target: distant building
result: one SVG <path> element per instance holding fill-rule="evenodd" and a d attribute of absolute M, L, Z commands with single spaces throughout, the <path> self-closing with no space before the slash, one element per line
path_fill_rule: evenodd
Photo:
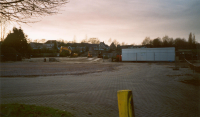
<path fill-rule="evenodd" d="M 47 49 L 53 49 L 55 44 L 57 44 L 57 47 L 59 50 L 58 45 L 58 44 L 56 40 L 49 40 L 45 43 L 44 44 Z"/>
<path fill-rule="evenodd" d="M 86 51 L 86 46 L 89 44 L 87 43 L 69 43 L 65 44 L 67 45 L 69 49 L 73 51 L 80 52 L 81 53 Z"/>
<path fill-rule="evenodd" d="M 78 46 L 77 48 L 79 51 L 81 53 L 86 51 L 86 47 L 80 47 Z"/>
<path fill-rule="evenodd" d="M 99 44 L 95 44 L 85 43 L 67 43 L 66 45 L 71 47 L 73 52 L 73 50 L 76 51 L 74 50 L 78 51 L 77 50 L 81 52 L 83 52 L 87 51 L 87 47 L 89 51 L 95 51 L 102 50 L 100 51 L 109 50 L 109 46 L 104 43 L 105 42 L 100 42 Z"/>
<path fill-rule="evenodd" d="M 98 50 L 104 51 L 105 50 L 109 50 L 109 46 L 104 43 L 105 42 L 101 42 L 98 44 L 88 44 L 89 50 L 90 51 L 100 51 Z"/>
<path fill-rule="evenodd" d="M 109 46 L 104 43 L 105 42 L 100 42 L 99 46 L 99 50 L 109 50 Z"/>
<path fill-rule="evenodd" d="M 30 45 L 32 49 L 41 49 L 45 47 L 43 43 L 30 42 Z"/>
<path fill-rule="evenodd" d="M 88 44 L 89 51 L 95 51 L 99 49 L 99 44 Z"/>
<path fill-rule="evenodd" d="M 168 61 L 172 62 L 170 61 L 175 61 L 175 47 L 168 47 L 164 48 L 138 48 L 126 49 L 122 49 L 122 61 Z"/>

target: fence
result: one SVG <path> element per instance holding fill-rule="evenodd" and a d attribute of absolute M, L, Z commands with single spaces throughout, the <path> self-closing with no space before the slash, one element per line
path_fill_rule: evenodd
<path fill-rule="evenodd" d="M 200 66 L 195 65 L 191 63 L 191 62 L 186 59 L 185 60 L 189 65 L 189 66 L 193 71 L 193 73 L 196 72 L 200 73 Z"/>

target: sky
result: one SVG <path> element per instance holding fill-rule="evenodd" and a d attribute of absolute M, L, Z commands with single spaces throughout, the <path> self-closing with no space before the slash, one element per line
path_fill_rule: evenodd
<path fill-rule="evenodd" d="M 88 38 L 97 38 L 101 41 L 103 41 L 108 44 L 111 44 L 107 41 L 111 38 L 112 40 L 116 39 L 120 43 L 124 42 L 128 44 L 141 44 L 145 37 L 149 37 L 153 39 L 167 35 L 170 37 L 177 38 L 177 37 L 184 38 L 187 40 L 190 32 L 194 33 L 197 41 L 200 42 L 200 0 L 69 0 L 71 1 L 61 8 L 60 9 L 59 14 L 55 15 L 38 18 L 39 22 L 32 24 L 27 25 L 25 24 L 21 24 L 21 27 L 31 40 L 40 39 L 52 40 L 61 39 L 68 41 L 71 41 L 75 38 L 77 42 L 79 42 L 87 37 Z"/>

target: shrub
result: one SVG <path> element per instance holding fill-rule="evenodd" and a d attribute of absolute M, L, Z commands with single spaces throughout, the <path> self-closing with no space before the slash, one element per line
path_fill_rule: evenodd
<path fill-rule="evenodd" d="M 60 53 L 60 57 L 65 57 L 70 55 L 69 52 L 70 51 L 63 51 Z"/>
<path fill-rule="evenodd" d="M 14 48 L 11 47 L 1 46 L 1 61 L 21 61 L 22 59 L 21 54 L 17 52 Z"/>
<path fill-rule="evenodd" d="M 104 59 L 108 59 L 110 58 L 106 55 L 105 54 Z"/>

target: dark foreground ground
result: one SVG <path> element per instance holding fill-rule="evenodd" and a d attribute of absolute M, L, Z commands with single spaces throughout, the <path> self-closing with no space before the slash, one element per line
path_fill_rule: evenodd
<path fill-rule="evenodd" d="M 199 74 L 193 72 L 188 68 L 181 68 L 178 70 L 173 70 L 174 63 L 119 63 L 101 62 L 103 61 L 96 63 L 85 63 L 65 65 L 63 62 L 51 63 L 44 63 L 42 62 L 35 65 L 43 66 L 36 69 L 28 70 L 31 73 L 25 72 L 16 72 L 20 69 L 27 70 L 27 65 L 23 63 L 21 68 L 17 65 L 21 63 L 17 63 L 12 67 L 6 68 L 6 63 L 9 67 L 9 64 L 4 62 L 6 70 L 1 68 L 1 74 L 2 76 L 0 80 L 1 85 L 0 90 L 1 97 L 0 98 L 1 103 L 15 103 L 32 104 L 48 106 L 68 111 L 78 117 L 118 117 L 117 91 L 120 90 L 128 89 L 133 91 L 134 104 L 136 117 L 142 117 L 146 116 L 155 117 L 163 116 L 178 117 L 200 117 L 200 86 L 193 83 L 188 83 L 187 80 L 190 81 L 198 78 Z M 29 73 L 38 74 L 37 77 L 21 77 Z M 84 72 L 92 70 L 97 72 L 88 72 L 85 74 L 70 74 L 76 72 L 84 71 Z M 4 76 L 19 73 L 14 77 L 3 77 L 2 70 L 4 70 Z M 39 74 L 43 74 L 46 73 L 52 73 L 49 75 L 45 75 L 39 76 Z M 67 74 L 60 74 L 60 68 L 62 73 L 66 72 Z M 40 69 L 46 69 L 41 73 Z M 51 68 L 55 72 L 49 72 Z"/>

